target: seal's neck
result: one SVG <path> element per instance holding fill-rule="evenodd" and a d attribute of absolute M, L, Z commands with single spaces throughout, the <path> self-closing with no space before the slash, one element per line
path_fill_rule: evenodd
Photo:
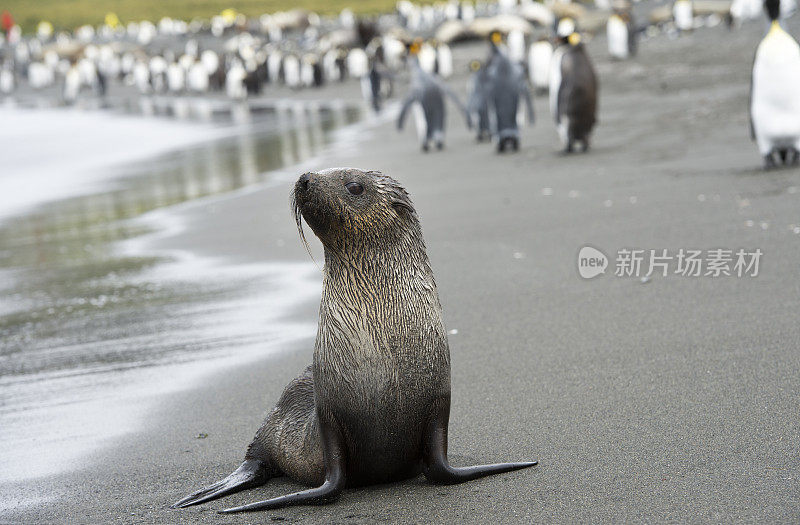
<path fill-rule="evenodd" d="M 421 233 L 418 229 L 410 229 L 405 231 L 403 236 L 377 243 L 361 243 L 349 237 L 336 247 L 325 247 L 325 285 L 357 296 L 368 295 L 374 300 L 402 296 L 401 290 L 412 295 L 423 290 L 435 293 L 435 283 Z"/>
<path fill-rule="evenodd" d="M 320 310 L 320 322 L 315 355 L 321 355 L 320 360 L 331 359 L 326 353 L 349 356 L 354 352 L 361 355 L 411 359 L 417 354 L 431 352 L 447 361 L 447 345 L 439 298 L 422 237 L 417 229 L 417 239 L 411 231 L 403 238 L 395 238 L 391 242 L 362 246 L 351 244 L 344 250 L 335 250 L 326 246 L 323 289 Z M 335 344 L 336 337 L 348 341 L 348 345 Z"/>

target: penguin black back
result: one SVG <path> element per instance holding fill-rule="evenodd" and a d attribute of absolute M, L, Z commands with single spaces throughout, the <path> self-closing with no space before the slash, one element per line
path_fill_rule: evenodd
<path fill-rule="evenodd" d="M 769 19 L 773 21 L 778 19 L 780 15 L 780 0 L 765 0 L 764 4 L 765 10 Z"/>
<path fill-rule="evenodd" d="M 561 84 L 557 98 L 557 124 L 564 127 L 565 142 L 566 150 L 571 152 L 574 142 L 581 142 L 584 151 L 589 148 L 589 136 L 596 122 L 596 118 L 598 87 L 595 72 L 582 42 L 568 44 L 561 60 Z"/>

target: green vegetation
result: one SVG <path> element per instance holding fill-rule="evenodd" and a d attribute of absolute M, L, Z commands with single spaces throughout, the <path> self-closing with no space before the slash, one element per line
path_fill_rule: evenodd
<path fill-rule="evenodd" d="M 208 19 L 227 8 L 232 8 L 248 16 L 253 16 L 296 8 L 303 8 L 323 14 L 337 13 L 343 8 L 348 7 L 358 14 L 373 14 L 393 10 L 396 0 L 186 0 L 0 0 L 0 10 L 8 10 L 26 33 L 34 31 L 40 21 L 46 20 L 52 23 L 57 30 L 66 29 L 71 30 L 81 25 L 88 24 L 96 26 L 102 23 L 107 13 L 111 12 L 116 13 L 123 24 L 133 21 L 148 20 L 156 22 L 163 17 L 167 16 L 189 21 L 194 18 Z"/>

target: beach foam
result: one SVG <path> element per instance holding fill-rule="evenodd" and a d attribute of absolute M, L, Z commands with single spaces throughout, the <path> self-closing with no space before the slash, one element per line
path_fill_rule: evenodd
<path fill-rule="evenodd" d="M 130 347 L 166 346 L 189 347 L 185 352 L 173 352 L 162 362 L 111 364 L 69 372 L 52 371 L 0 381 L 6 401 L 13 409 L 0 412 L 4 425 L 3 442 L 10 445 L 0 457 L 0 508 L 20 510 L 59 496 L 35 492 L 23 498 L 16 497 L 14 487 L 83 466 L 90 451 L 109 446 L 140 429 L 156 403 L 163 402 L 163 395 L 195 388 L 204 377 L 292 348 L 298 341 L 313 340 L 317 324 L 293 321 L 290 316 L 297 308 L 319 297 L 321 284 L 319 265 L 307 260 L 302 262 L 242 264 L 218 257 L 199 256 L 188 250 L 174 250 L 169 240 L 194 228 L 186 212 L 209 203 L 217 203 L 272 186 L 288 184 L 299 172 L 321 160 L 317 157 L 271 172 L 269 180 L 226 193 L 208 196 L 153 210 L 132 220 L 151 232 L 116 243 L 115 252 L 121 257 L 160 256 L 167 261 L 125 278 L 130 284 L 157 283 L 176 288 L 202 286 L 229 290 L 210 303 L 202 301 L 172 305 L 163 333 L 143 333 L 115 343 L 121 352 Z M 85 129 L 93 122 L 113 121 L 120 133 L 108 143 L 122 144 L 150 127 L 156 130 L 148 143 L 136 148 L 140 158 L 151 157 L 170 148 L 177 149 L 221 135 L 222 131 L 209 126 L 190 131 L 185 137 L 157 145 L 154 137 L 176 132 L 189 126 L 160 120 L 139 125 L 137 118 L 76 114 L 63 118 L 62 127 L 75 116 Z M 109 180 L 100 167 L 90 173 L 77 154 L 68 154 L 74 179 L 82 181 L 82 188 L 58 187 L 49 198 L 55 200 L 74 190 L 82 192 L 108 188 Z M 335 140 L 324 149 L 354 149 L 367 128 L 383 121 L 375 117 L 337 130 Z M 55 161 L 31 161 L 32 145 L 25 153 L 14 154 L 18 165 L 33 165 L 43 179 Z M 45 116 L 34 112 L 19 119 L 32 129 L 45 125 Z M 95 166 L 123 161 L 105 153 L 92 159 Z M 35 184 L 25 185 L 30 191 L 29 206 L 46 201 L 33 191 Z M 67 131 L 64 127 L 44 133 L 54 139 Z M 0 175 L 0 192 L 11 186 L 6 175 Z"/>

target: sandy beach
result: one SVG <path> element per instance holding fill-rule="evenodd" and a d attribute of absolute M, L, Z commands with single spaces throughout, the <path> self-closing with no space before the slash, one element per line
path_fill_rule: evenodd
<path fill-rule="evenodd" d="M 399 134 L 390 118 L 360 126 L 356 144 L 330 148 L 301 169 L 347 166 L 381 170 L 405 184 L 417 206 L 441 297 L 452 356 L 452 399 L 449 451 L 454 464 L 539 459 L 538 467 L 455 486 L 433 486 L 421 478 L 389 485 L 347 490 L 335 504 L 223 517 L 215 511 L 294 491 L 300 487 L 286 478 L 200 506 L 175 511 L 168 507 L 177 499 L 230 473 L 241 461 L 246 445 L 288 381 L 312 361 L 313 332 L 262 357 L 204 373 L 191 387 L 160 396 L 150 404 L 142 424 L 86 458 L 77 470 L 4 487 L 22 502 L 48 496 L 42 503 L 13 505 L 0 516 L 0 522 L 25 523 L 357 523 L 796 522 L 800 517 L 800 421 L 797 408 L 800 391 L 800 281 L 797 276 L 800 253 L 800 169 L 761 172 L 759 155 L 749 139 L 747 110 L 750 64 L 764 25 L 758 21 L 732 33 L 722 26 L 702 29 L 674 40 L 661 36 L 641 43 L 639 57 L 622 63 L 608 60 L 604 37 L 588 43 L 601 84 L 599 120 L 591 153 L 562 156 L 545 97 L 535 99 L 537 123 L 522 130 L 521 152 L 499 156 L 490 145 L 477 143 L 451 105 L 445 152 L 420 153 L 412 125 Z M 176 250 L 240 265 L 267 262 L 309 263 L 286 202 L 293 176 L 290 169 L 275 184 L 199 201 L 171 212 L 185 227 L 147 241 L 147 250 Z M 763 253 L 757 277 L 615 277 L 613 261 L 619 249 L 760 249 Z M 578 276 L 577 253 L 584 244 L 600 249 L 612 259 L 605 275 L 587 281 Z M 310 295 L 271 322 L 314 326 L 318 302 Z M 482 45 L 456 48 L 457 66 L 486 52 Z M 467 76 L 461 73 L 450 83 L 463 94 Z M 322 261 L 320 242 L 311 239 L 316 261 Z M 311 272 L 311 286 L 319 286 L 321 272 Z M 787 25 L 796 36 L 800 26 L 796 17 Z"/>

